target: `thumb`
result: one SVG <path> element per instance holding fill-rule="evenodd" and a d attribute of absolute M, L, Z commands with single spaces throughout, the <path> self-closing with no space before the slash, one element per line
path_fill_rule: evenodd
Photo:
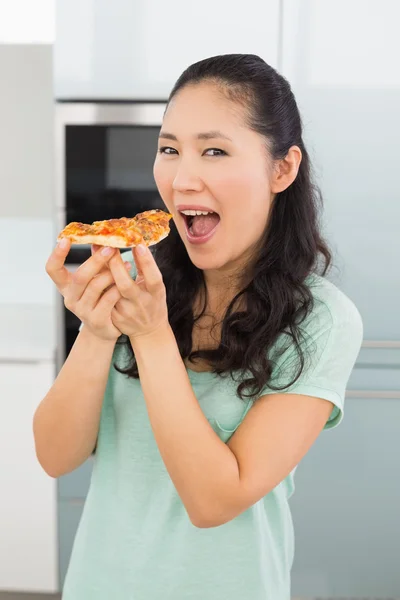
<path fill-rule="evenodd" d="M 142 254 L 138 251 L 137 247 L 133 247 L 132 249 L 132 253 L 136 269 L 136 273 L 137 273 L 135 281 L 139 283 L 144 280 L 143 272 L 142 269 L 141 264 L 141 260 Z"/>

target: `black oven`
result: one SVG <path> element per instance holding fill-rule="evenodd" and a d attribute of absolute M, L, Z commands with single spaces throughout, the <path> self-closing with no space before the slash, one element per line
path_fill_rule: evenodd
<path fill-rule="evenodd" d="M 61 102 L 56 104 L 56 225 L 57 233 L 71 221 L 90 223 L 94 221 L 133 215 L 152 208 L 164 208 L 153 178 L 153 165 L 157 147 L 157 141 L 166 102 L 121 102 L 117 103 L 101 102 Z M 63 364 L 78 334 L 80 321 L 64 307 L 63 298 L 59 295 L 57 306 L 57 373 Z M 67 268 L 73 271 L 90 256 L 90 245 L 73 245 L 66 260 Z"/>

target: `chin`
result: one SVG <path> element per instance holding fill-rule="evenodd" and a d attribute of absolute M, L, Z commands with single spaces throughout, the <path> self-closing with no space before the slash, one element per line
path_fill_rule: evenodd
<path fill-rule="evenodd" d="M 188 252 L 191 262 L 199 269 L 203 271 L 217 270 L 221 270 L 227 265 L 228 261 L 223 259 L 223 257 L 219 257 L 215 254 L 211 254 L 201 256 L 200 254 L 195 252 L 190 252 L 188 249 Z"/>

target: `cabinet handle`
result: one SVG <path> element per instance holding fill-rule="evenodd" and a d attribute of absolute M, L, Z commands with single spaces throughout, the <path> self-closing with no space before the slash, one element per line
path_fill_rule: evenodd
<path fill-rule="evenodd" d="M 366 340 L 368 341 L 363 341 L 362 346 L 362 348 L 366 348 L 387 349 L 400 349 L 400 341 L 384 341 Z"/>
<path fill-rule="evenodd" d="M 0 360 L 0 364 L 12 365 L 13 364 L 33 365 L 50 362 L 51 359 L 32 359 L 10 358 L 1 358 Z"/>
<path fill-rule="evenodd" d="M 378 391 L 371 390 L 365 391 L 367 390 L 347 390 L 345 395 L 349 398 L 370 399 L 368 398 L 377 399 L 389 399 L 400 400 L 400 391 L 392 391 L 376 390 Z"/>

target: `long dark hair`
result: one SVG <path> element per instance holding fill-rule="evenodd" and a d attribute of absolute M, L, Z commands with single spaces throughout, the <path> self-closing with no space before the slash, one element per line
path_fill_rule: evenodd
<path fill-rule="evenodd" d="M 300 325 L 313 308 L 313 296 L 305 280 L 313 273 L 325 275 L 331 263 L 331 252 L 321 236 L 319 219 L 320 191 L 312 182 L 310 162 L 302 137 L 302 122 L 294 96 L 287 80 L 258 56 L 250 54 L 227 54 L 213 57 L 197 62 L 186 69 L 173 87 L 168 102 L 185 86 L 207 81 L 217 84 L 228 98 L 244 107 L 248 127 L 263 136 L 272 159 L 283 159 L 292 145 L 296 145 L 301 149 L 302 159 L 296 179 L 289 187 L 276 196 L 256 259 L 251 279 L 231 301 L 222 322 L 221 339 L 218 348 L 192 351 L 192 332 L 195 321 L 193 310 L 194 301 L 202 291 L 205 299 L 203 309 L 197 319 L 204 314 L 207 296 L 203 272 L 193 265 L 172 221 L 170 235 L 155 247 L 154 254 L 166 287 L 169 321 L 175 335 L 182 359 L 204 358 L 216 374 L 230 373 L 239 383 L 237 393 L 240 398 L 257 396 L 267 383 L 273 390 L 280 390 L 296 382 L 304 368 L 305 358 L 301 345 L 302 335 Z M 280 387 L 269 385 L 277 353 L 271 354 L 274 345 L 283 333 L 297 351 L 299 368 L 291 381 Z M 138 369 L 129 339 L 123 335 L 120 341 L 128 346 L 132 360 L 127 368 L 116 367 L 119 372 L 138 379 Z M 237 310 L 238 299 L 245 300 L 245 309 Z"/>

